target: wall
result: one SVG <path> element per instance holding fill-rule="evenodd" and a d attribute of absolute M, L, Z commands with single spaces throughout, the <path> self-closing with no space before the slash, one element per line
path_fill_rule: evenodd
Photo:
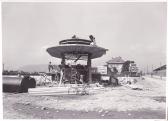
<path fill-rule="evenodd" d="M 153 75 L 155 75 L 165 77 L 166 77 L 166 69 L 163 70 L 155 71 L 154 70 Z"/>

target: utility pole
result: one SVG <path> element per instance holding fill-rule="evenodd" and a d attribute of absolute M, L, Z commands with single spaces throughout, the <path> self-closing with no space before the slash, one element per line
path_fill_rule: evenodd
<path fill-rule="evenodd" d="M 148 73 L 148 64 L 147 66 L 147 75 Z"/>
<path fill-rule="evenodd" d="M 153 66 L 152 64 L 151 76 L 152 78 L 153 76 Z"/>
<path fill-rule="evenodd" d="M 162 79 L 162 75 L 160 75 L 161 81 Z M 161 61 L 160 63 L 160 68 L 161 66 Z"/>

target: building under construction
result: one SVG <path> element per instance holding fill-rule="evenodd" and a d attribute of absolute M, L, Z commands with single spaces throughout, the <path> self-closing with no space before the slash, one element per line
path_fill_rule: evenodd
<path fill-rule="evenodd" d="M 51 56 L 62 59 L 61 60 L 61 64 L 60 66 L 62 75 L 60 78 L 61 83 L 72 83 L 70 84 L 77 83 L 92 83 L 92 75 L 91 71 L 92 59 L 95 59 L 100 57 L 106 54 L 107 49 L 100 47 L 95 43 L 95 39 L 91 34 L 90 36 L 90 40 L 82 39 L 80 39 L 75 36 L 74 36 L 70 39 L 63 40 L 59 42 L 59 45 L 54 46 L 47 49 L 47 51 Z M 80 63 L 81 60 L 84 63 Z"/>

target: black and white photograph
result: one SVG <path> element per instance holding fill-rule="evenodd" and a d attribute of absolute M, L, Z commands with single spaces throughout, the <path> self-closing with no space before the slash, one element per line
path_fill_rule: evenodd
<path fill-rule="evenodd" d="M 166 50 L 167 38 L 167 2 L 81 2 L 23 2 L 1 2 L 2 38 L 2 89 L 3 119 L 150 119 L 167 120 L 166 108 L 166 60 L 167 54 Z"/>

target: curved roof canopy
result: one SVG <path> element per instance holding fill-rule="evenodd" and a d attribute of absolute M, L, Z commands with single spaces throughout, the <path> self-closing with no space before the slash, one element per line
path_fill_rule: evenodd
<path fill-rule="evenodd" d="M 87 43 L 91 42 L 90 43 L 92 42 L 90 40 L 78 39 L 66 39 L 68 40 L 64 40 L 60 41 L 60 45 L 48 48 L 47 51 L 51 56 L 58 58 L 62 58 L 62 55 L 65 54 L 83 54 L 83 55 L 87 54 L 91 54 L 91 59 L 98 58 L 105 54 L 106 54 L 107 49 L 100 47 L 99 47 L 96 45 L 91 45 Z"/>

